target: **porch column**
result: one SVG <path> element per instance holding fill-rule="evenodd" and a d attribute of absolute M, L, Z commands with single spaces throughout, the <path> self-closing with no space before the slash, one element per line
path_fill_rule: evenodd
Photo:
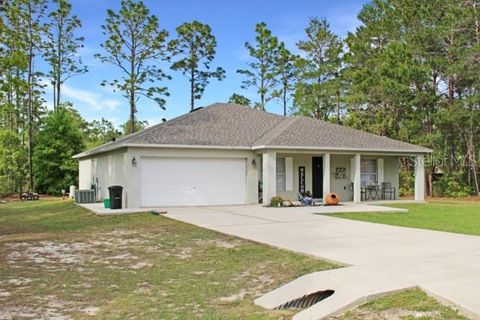
<path fill-rule="evenodd" d="M 330 165 L 330 153 L 326 153 L 323 157 L 323 198 L 325 203 L 326 195 L 331 192 L 331 184 L 330 180 L 331 174 L 330 175 L 331 170 Z"/>
<path fill-rule="evenodd" d="M 263 205 L 269 205 L 271 198 L 276 195 L 276 152 L 272 151 L 267 151 L 262 154 L 262 160 L 263 182 Z"/>
<path fill-rule="evenodd" d="M 361 155 L 359 154 L 355 154 L 354 161 L 354 172 L 352 172 L 353 176 L 354 176 L 353 183 L 353 199 L 354 203 L 360 203 L 361 201 L 361 174 L 360 176 L 361 170 Z"/>
<path fill-rule="evenodd" d="M 425 174 L 424 159 L 424 155 L 417 155 L 415 160 L 415 200 L 418 201 L 424 201 L 425 191 Z"/>

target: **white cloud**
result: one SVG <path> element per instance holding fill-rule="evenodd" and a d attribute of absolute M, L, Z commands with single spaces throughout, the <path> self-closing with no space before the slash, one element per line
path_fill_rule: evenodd
<path fill-rule="evenodd" d="M 76 102 L 75 104 L 81 103 L 85 105 L 94 110 L 103 110 L 105 109 L 112 110 L 118 107 L 122 103 L 116 99 L 108 98 L 103 95 L 93 91 L 75 88 L 71 87 L 68 85 L 64 84 L 62 88 L 62 94 L 65 100 L 74 100 L 71 102 Z"/>
<path fill-rule="evenodd" d="M 45 104 L 44 104 L 48 111 L 53 111 L 54 107 L 53 101 L 50 99 L 46 99 Z"/>

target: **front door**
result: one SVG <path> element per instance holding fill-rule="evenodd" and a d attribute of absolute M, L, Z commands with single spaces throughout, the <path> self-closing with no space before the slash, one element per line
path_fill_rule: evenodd
<path fill-rule="evenodd" d="M 313 157 L 312 160 L 312 197 L 318 199 L 323 198 L 323 158 L 321 157 Z"/>

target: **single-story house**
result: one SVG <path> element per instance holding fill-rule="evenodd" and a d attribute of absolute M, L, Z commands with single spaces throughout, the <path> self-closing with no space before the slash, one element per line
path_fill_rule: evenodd
<path fill-rule="evenodd" d="M 276 195 L 297 201 L 299 192 L 310 191 L 314 198 L 323 198 L 328 192 L 336 192 L 343 201 L 362 202 L 365 186 L 387 182 L 397 191 L 394 198 L 398 199 L 399 167 L 399 157 L 415 157 L 415 200 L 424 200 L 424 173 L 423 160 L 425 155 L 431 153 L 430 149 L 319 120 L 305 117 L 286 117 L 234 104 L 216 103 L 76 155 L 79 162 L 79 189 L 90 189 L 93 184 L 97 189 L 97 201 L 108 197 L 108 187 L 112 185 L 123 185 L 123 206 L 129 208 L 147 207 L 248 204 L 258 203 L 261 198 L 266 205 Z"/>

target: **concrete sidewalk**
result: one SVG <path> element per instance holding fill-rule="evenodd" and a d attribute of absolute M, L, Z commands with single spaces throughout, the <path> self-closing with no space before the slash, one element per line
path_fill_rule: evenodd
<path fill-rule="evenodd" d="M 364 302 L 370 298 L 393 291 L 418 286 L 443 302 L 456 307 L 465 314 L 471 317 L 480 319 L 480 237 L 417 229 L 390 226 L 342 219 L 317 214 L 325 207 L 281 208 L 265 208 L 258 206 L 229 206 L 222 207 L 169 208 L 167 216 L 172 218 L 229 234 L 282 248 L 339 262 L 349 266 L 339 269 L 314 273 L 299 278 L 257 299 L 256 303 L 267 308 L 273 308 L 285 302 L 315 291 L 331 289 L 336 291 L 331 297 L 296 314 L 294 319 L 319 319 L 342 312 Z M 390 209 L 363 204 L 357 207 L 358 211 L 381 211 Z"/>
<path fill-rule="evenodd" d="M 77 205 L 82 207 L 90 211 L 99 216 L 109 216 L 129 214 L 138 213 L 152 212 L 159 213 L 166 213 L 166 209 L 144 208 L 128 208 L 116 209 L 104 208 L 103 203 L 76 203 Z"/>

